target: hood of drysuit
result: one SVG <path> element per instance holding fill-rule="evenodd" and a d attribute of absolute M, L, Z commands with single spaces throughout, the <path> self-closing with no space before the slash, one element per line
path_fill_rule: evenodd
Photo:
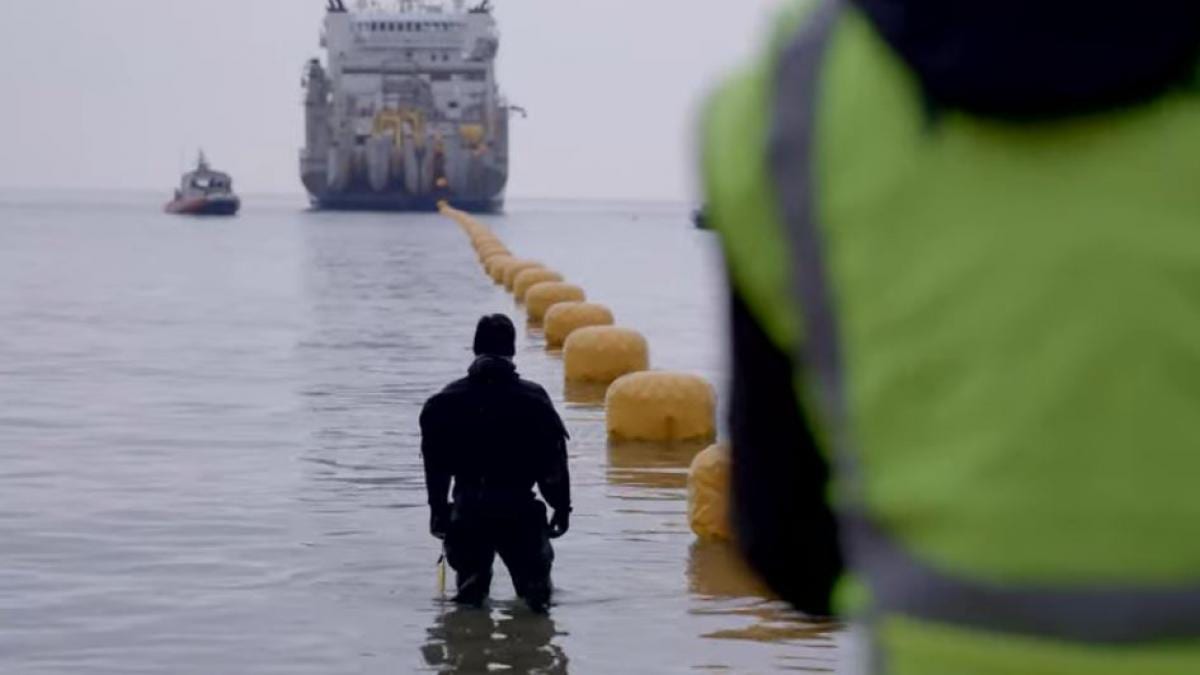
<path fill-rule="evenodd" d="M 1193 0 L 1140 0 L 1136 2 L 1107 2 L 1100 0 L 854 0 L 893 48 L 915 71 L 933 106 L 956 108 L 980 115 L 1013 118 L 1046 118 L 1100 111 L 1145 101 L 1193 77 L 1200 57 L 1200 3 Z"/>
<path fill-rule="evenodd" d="M 515 381 L 518 377 L 515 365 L 510 359 L 491 355 L 478 356 L 469 369 L 468 376 L 472 383 L 498 383 Z"/>

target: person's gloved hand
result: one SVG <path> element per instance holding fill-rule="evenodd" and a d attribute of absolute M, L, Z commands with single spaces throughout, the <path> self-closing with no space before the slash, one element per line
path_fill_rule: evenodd
<path fill-rule="evenodd" d="M 549 525 L 549 536 L 553 539 L 558 539 L 567 533 L 570 527 L 570 517 L 571 509 L 556 510 L 551 519 Z"/>
<path fill-rule="evenodd" d="M 448 505 L 431 506 L 430 532 L 432 536 L 440 540 L 445 540 L 448 530 L 450 521 L 451 507 Z"/>

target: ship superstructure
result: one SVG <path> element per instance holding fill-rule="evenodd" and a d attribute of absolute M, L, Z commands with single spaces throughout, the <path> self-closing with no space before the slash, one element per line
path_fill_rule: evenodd
<path fill-rule="evenodd" d="M 495 66 L 500 40 L 489 2 L 470 7 L 462 0 L 447 2 L 408 0 L 390 3 L 360 1 L 350 10 L 343 0 L 329 0 L 321 40 L 327 57 L 310 61 L 304 78 L 307 138 L 300 160 L 301 177 L 315 207 L 334 209 L 429 210 L 443 198 L 466 210 L 491 211 L 502 209 L 508 174 L 509 107 L 498 89 Z"/>

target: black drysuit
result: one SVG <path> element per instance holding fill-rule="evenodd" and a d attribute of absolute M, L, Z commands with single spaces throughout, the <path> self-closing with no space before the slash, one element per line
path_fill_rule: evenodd
<path fill-rule="evenodd" d="M 468 377 L 453 383 L 427 402 L 421 416 L 422 446 L 429 503 L 435 514 L 450 511 L 446 540 L 447 560 L 457 573 L 459 602 L 479 604 L 489 595 L 494 557 L 498 552 L 512 576 L 516 592 L 533 607 L 546 607 L 551 595 L 550 573 L 554 555 L 550 542 L 546 508 L 533 494 L 535 485 L 551 508 L 566 513 L 572 508 L 566 446 L 567 432 L 547 393 L 539 385 L 520 379 L 511 360 L 493 356 L 480 356 L 470 368 Z M 453 480 L 453 508 L 447 502 Z"/>

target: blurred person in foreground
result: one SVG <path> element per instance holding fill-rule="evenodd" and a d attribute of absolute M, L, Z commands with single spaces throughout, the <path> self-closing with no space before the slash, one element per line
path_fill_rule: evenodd
<path fill-rule="evenodd" d="M 782 596 L 812 615 L 862 617 L 868 624 L 873 672 L 946 675 L 1008 673 L 1200 673 L 1200 254 L 1200 2 L 1095 3 L 1048 0 L 860 0 L 815 3 L 785 15 L 761 62 L 716 93 L 704 120 L 704 170 L 710 219 L 722 236 L 732 282 L 734 496 L 738 537 L 747 558 Z"/>
<path fill-rule="evenodd" d="M 510 572 L 517 594 L 536 612 L 547 612 L 552 595 L 551 568 L 555 555 L 549 539 L 562 537 L 569 529 L 571 497 L 566 441 L 569 435 L 544 388 L 520 378 L 513 362 L 515 351 L 515 325 L 504 315 L 494 315 L 481 318 L 474 341 L 475 359 L 466 378 L 454 382 L 427 402 L 421 415 L 422 447 L 431 517 L 431 534 L 445 542 L 447 561 L 457 574 L 457 603 L 480 606 L 489 596 L 494 558 L 498 552 Z M 548 523 L 546 506 L 533 495 L 535 485 L 555 512 Z"/>

